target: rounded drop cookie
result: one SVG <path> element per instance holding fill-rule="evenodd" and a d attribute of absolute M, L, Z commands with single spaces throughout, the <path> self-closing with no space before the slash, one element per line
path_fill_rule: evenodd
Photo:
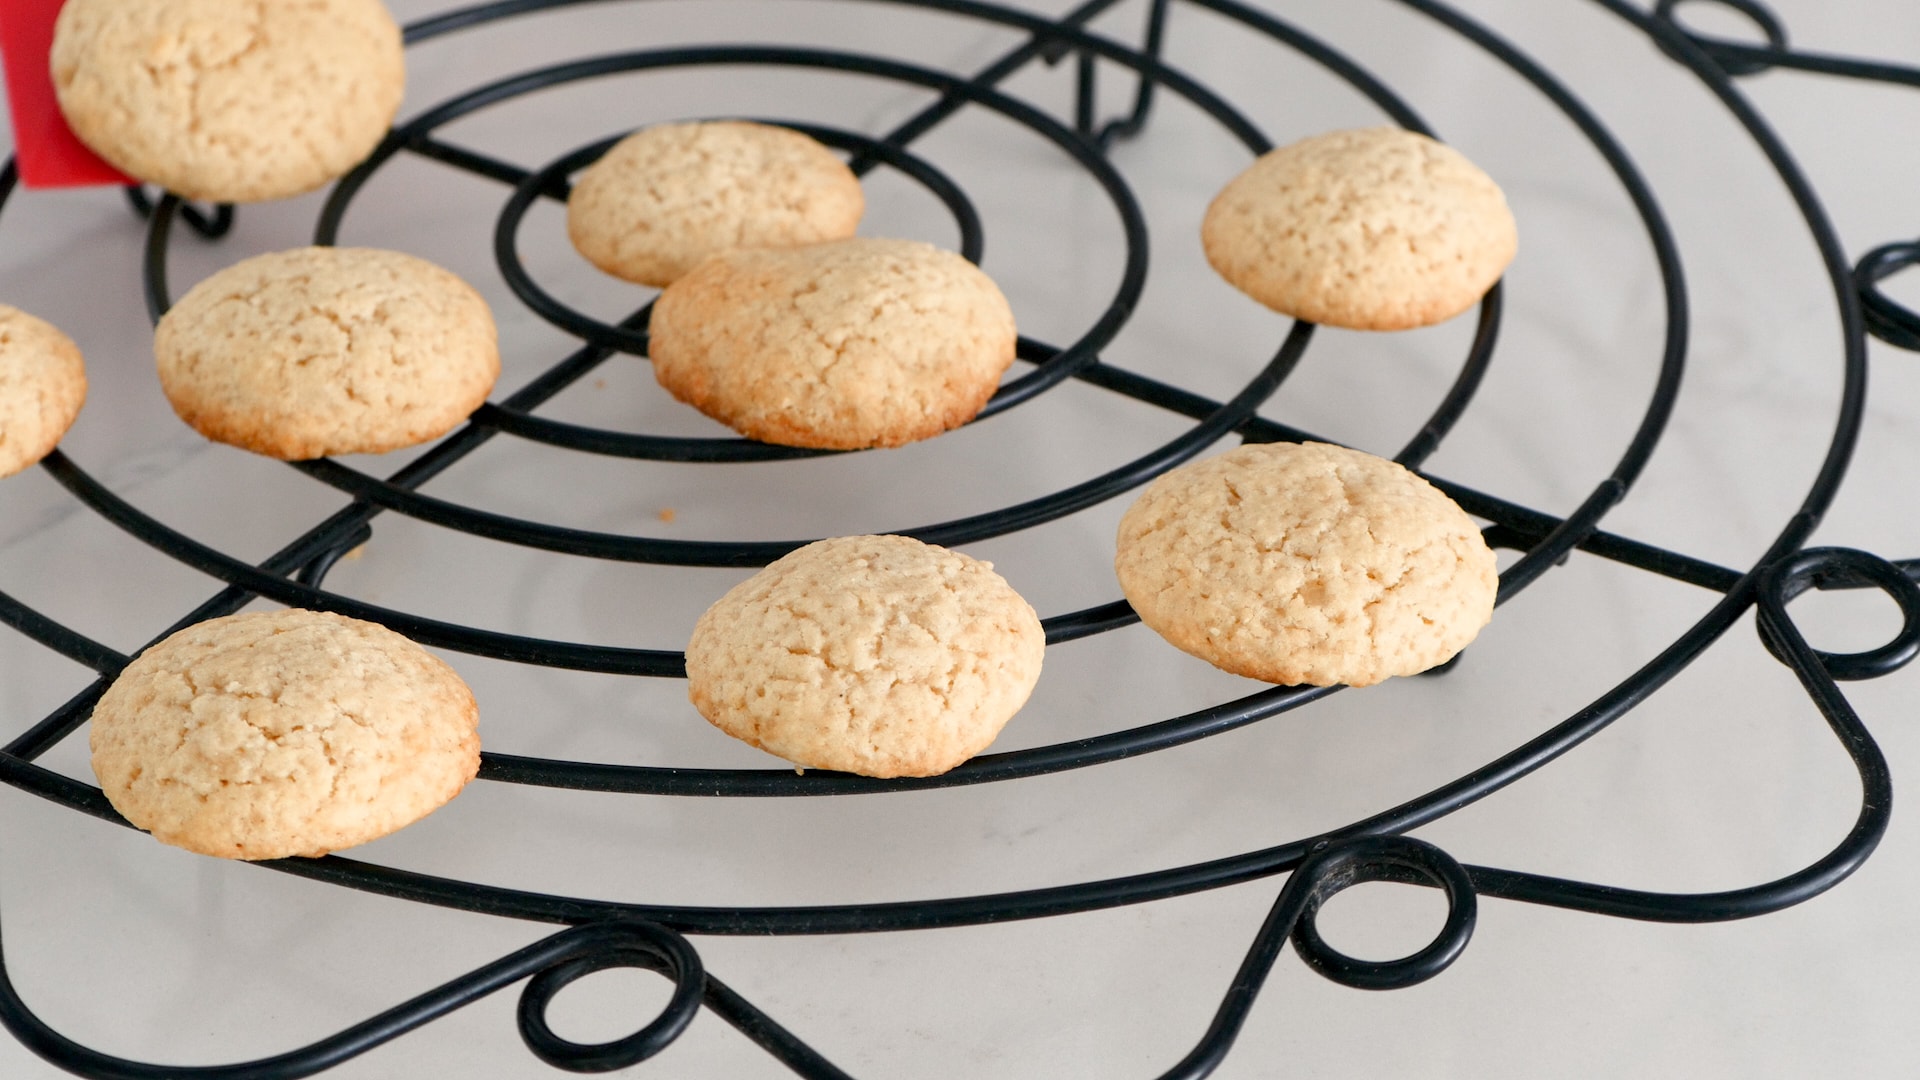
<path fill-rule="evenodd" d="M 452 799 L 479 769 L 478 707 L 464 682 L 445 664 L 406 638 L 379 625 L 321 612 L 290 609 L 229 615 L 185 628 L 148 649 L 122 671 L 94 709 L 91 734 L 92 766 L 106 796 L 124 817 L 165 843 L 208 855 L 251 860 L 320 855 L 368 841 L 402 828 Z"/>
<path fill-rule="evenodd" d="M 864 193 L 854 173 L 824 146 L 804 134 L 780 127 L 737 120 L 656 125 L 626 136 L 580 175 L 567 201 L 567 234 L 577 250 L 603 272 L 644 285 L 667 286 L 711 255 L 736 247 L 788 246 L 852 237 L 864 212 Z"/>
<path fill-rule="evenodd" d="M 452 430 L 484 402 L 500 372 L 495 326 L 485 301 L 459 277 L 429 262 L 406 254 L 375 249 L 313 247 L 255 256 L 218 272 L 196 285 L 160 320 L 154 341 L 161 386 L 179 417 L 209 438 L 282 460 L 302 460 L 338 454 L 384 452 L 432 440 Z"/>
<path fill-rule="evenodd" d="M 405 79 L 401 31 L 378 0 L 68 0 L 57 19 L 49 62 L 60 107 L 76 136 L 121 170 L 189 198 L 223 202 L 253 202 L 291 196 L 320 187 L 365 159 L 385 134 L 401 103 Z"/>
<path fill-rule="evenodd" d="M 58 443 L 77 417 L 88 393 L 82 354 L 76 344 L 55 326 L 15 308 L 0 303 L 0 477 L 11 476 L 42 460 Z"/>
<path fill-rule="evenodd" d="M 824 450 L 890 447 L 925 439 L 968 422 L 984 407 L 1015 357 L 1016 332 L 1012 310 L 992 279 L 962 257 L 925 243 L 898 239 L 857 238 L 790 248 L 738 249 L 713 257 L 663 291 L 651 317 L 651 350 L 656 380 L 674 396 L 755 440 Z"/>
<path fill-rule="evenodd" d="M 1469 516 L 1431 484 L 1393 461 L 1327 444 L 1250 444 L 1173 471 L 1149 485 L 1121 519 L 1115 567 L 1123 592 L 1144 623 L 1175 646 L 1232 673 L 1275 683 L 1362 686 L 1432 668 L 1456 655 L 1490 621 L 1498 585 L 1495 557 Z"/>
<path fill-rule="evenodd" d="M 689 697 L 702 716 L 727 733 L 803 767 L 830 769 L 878 777 L 929 776 L 945 772 L 986 748 L 1025 702 L 1040 676 L 1046 634 L 1032 608 L 986 562 L 902 536 L 855 536 L 818 541 L 782 557 L 724 595 L 698 620 L 686 652 Z"/>
<path fill-rule="evenodd" d="M 1201 236 L 1208 261 L 1228 282 L 1272 310 L 1314 323 L 1361 330 L 1399 330 L 1440 323 L 1470 308 L 1494 285 L 1517 252 L 1517 226 L 1495 181 L 1454 149 L 1420 134 L 1389 126 L 1323 134 L 1268 152 L 1226 185 L 1207 208 Z"/>

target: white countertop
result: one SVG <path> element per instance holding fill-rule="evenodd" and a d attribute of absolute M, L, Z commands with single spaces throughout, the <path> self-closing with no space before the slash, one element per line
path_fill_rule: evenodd
<path fill-rule="evenodd" d="M 1354 691 L 1200 742 L 1116 764 L 982 787 L 820 799 L 702 799 L 581 794 L 482 781 L 420 825 L 349 854 L 372 862 L 550 893 L 655 903 L 737 905 L 905 900 L 1041 887 L 1183 865 L 1310 836 L 1398 804 L 1500 756 L 1620 682 L 1705 613 L 1718 594 L 1579 553 L 1504 606 L 1453 674 Z M 1858 874 L 1811 902 L 1754 920 L 1706 926 L 1652 925 L 1487 898 L 1462 958 L 1430 983 L 1384 994 L 1345 990 L 1283 954 L 1220 1077 L 1889 1077 L 1910 1075 L 1920 1044 L 1908 1007 L 1920 987 L 1920 834 L 1900 801 L 1882 846 Z M 326 1035 L 552 932 L 552 927 L 417 906 L 187 854 L 0 785 L 0 921 L 8 973 L 47 1023 L 98 1050 L 149 1061 L 214 1064 L 276 1053 Z M 1830 438 L 1842 380 L 1839 315 L 1807 230 L 1753 144 L 1699 82 L 1599 5 L 1485 1 L 1462 5 L 1565 80 L 1634 156 L 1675 229 L 1692 304 L 1690 365 L 1670 430 L 1607 530 L 1740 570 L 1754 562 L 1804 498 Z M 1522 229 L 1499 346 L 1484 387 L 1429 471 L 1555 515 L 1567 513 L 1610 471 L 1647 406 L 1664 331 L 1659 280 L 1645 235 L 1618 184 L 1552 104 L 1468 43 L 1395 3 L 1269 5 L 1373 71 L 1505 187 Z M 1102 912 L 968 929 L 804 938 L 694 938 L 709 970 L 859 1077 L 1152 1077 L 1198 1040 L 1282 878 Z M 1760 646 L 1749 614 L 1676 680 L 1605 732 L 1530 778 L 1417 832 L 1461 861 L 1644 889 L 1695 892 L 1755 885 L 1801 868 L 1838 842 L 1859 809 L 1854 772 L 1803 691 Z M 769 465 L 673 465 L 602 459 L 500 437 L 426 488 L 445 500 L 578 528 L 692 539 L 777 539 L 903 529 L 1013 504 L 1098 475 L 1176 436 L 1184 421 L 1072 382 L 974 427 L 902 450 Z M 62 325 L 86 352 L 93 394 L 64 448 L 73 461 L 145 512 L 222 551 L 259 560 L 348 500 L 287 467 L 205 442 L 174 419 L 156 389 L 139 273 L 144 232 L 116 191 L 16 192 L 0 214 L 0 298 Z M 745 571 L 651 567 L 539 553 L 388 515 L 327 586 L 372 603 L 511 633 L 676 650 L 702 608 Z M 971 72 L 1021 42 L 1020 34 L 881 4 L 660 2 L 591 5 L 444 38 L 412 51 L 406 117 L 490 77 L 568 58 L 674 42 L 799 40 Z M 1146 131 L 1111 154 L 1146 211 L 1153 242 L 1144 301 L 1104 360 L 1221 399 L 1253 375 L 1288 327 L 1213 277 L 1196 236 L 1207 198 L 1249 158 L 1214 122 L 1164 92 Z M 1029 337 L 1063 344 L 1100 315 L 1119 280 L 1120 231 L 1100 191 L 1057 149 L 1010 123 L 969 111 L 913 146 L 964 186 L 985 221 L 985 259 Z M 649 121 L 731 114 L 815 121 L 879 135 L 929 101 L 926 92 L 848 75 L 710 68 L 613 77 L 521 98 L 450 126 L 444 136 L 528 167 Z M 0 483 L 0 590 L 113 648 L 132 651 L 219 586 L 117 531 L 37 469 Z M 702 723 L 676 681 L 578 674 L 444 653 L 477 689 L 489 750 L 620 763 L 751 768 L 778 764 Z M 1920 94 L 1881 85 L 1778 71 L 1740 82 L 1818 189 L 1849 258 L 1920 230 Z M 566 353 L 569 342 L 511 297 L 490 256 L 504 186 L 402 154 L 353 203 L 340 240 L 410 250 L 460 271 L 495 304 L 507 366 L 496 401 Z M 1264 415 L 1376 452 L 1394 453 L 1440 399 L 1471 339 L 1471 318 L 1396 336 L 1323 330 Z M 1159 720 L 1253 692 L 1136 627 L 1050 648 L 1040 689 L 994 749 L 1036 746 Z M 1361 95 L 1284 49 L 1179 6 L 1167 58 L 1235 103 L 1275 142 L 1384 119 Z M 1845 486 L 1812 542 L 1920 556 L 1910 471 L 1920 462 L 1920 358 L 1873 341 L 1867 422 Z M 1046 617 L 1118 599 L 1109 565 L 1122 498 L 1016 536 L 975 544 Z M 341 1078 L 549 1075 L 519 1042 L 509 990 L 339 1068 Z M 1920 14 L 1899 0 L 1777 1 L 1796 47 L 1920 63 Z M 708 436 L 722 431 L 659 392 L 641 361 L 616 356 L 542 414 L 621 430 Z M 1374 884 L 1334 900 L 1321 925 L 1338 946 L 1380 958 L 1420 948 L 1442 917 L 1431 891 Z M 244 209 L 224 242 L 178 236 L 170 264 L 175 291 L 241 256 L 306 242 L 321 196 Z M 520 234 L 529 269 L 567 303 L 616 319 L 646 294 L 600 276 L 567 247 L 557 206 L 538 206 Z M 0 630 L 0 741 L 24 730 L 88 684 L 85 669 Z M 562 994 L 554 1022 L 581 1040 L 624 1035 L 666 1000 L 657 976 L 615 971 Z M 658 1059 L 621 1075 L 775 1077 L 782 1068 L 709 1013 Z M 1844 686 L 1902 782 L 1920 762 L 1915 672 Z M 1898 626 L 1891 601 L 1866 592 L 1808 595 L 1791 609 L 1819 648 L 1871 648 Z M 864 232 L 957 242 L 944 210 L 907 181 L 875 174 Z M 1070 120 L 1072 64 L 1023 70 L 1004 89 Z M 0 1077 L 64 1075 L 0 1038 Z M 73 736 L 41 763 L 91 783 L 82 737 Z M 1143 6 L 1127 0 L 1096 29 L 1135 42 Z M 1739 32 L 1738 19 L 1694 2 L 1700 27 Z M 1105 67 L 1106 112 L 1119 108 L 1131 79 Z M 350 464 L 384 475 L 406 454 Z"/>

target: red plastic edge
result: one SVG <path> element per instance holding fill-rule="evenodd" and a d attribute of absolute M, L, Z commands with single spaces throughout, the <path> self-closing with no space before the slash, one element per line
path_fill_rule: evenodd
<path fill-rule="evenodd" d="M 20 180 L 29 189 L 136 183 L 82 144 L 69 128 L 57 104 L 49 63 L 55 18 L 66 0 L 0 0 L 0 46 Z"/>

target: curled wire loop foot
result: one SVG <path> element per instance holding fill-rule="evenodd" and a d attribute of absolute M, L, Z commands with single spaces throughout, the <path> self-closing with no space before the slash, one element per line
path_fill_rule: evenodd
<path fill-rule="evenodd" d="M 1225 1059 L 1247 1019 L 1284 943 L 1290 939 L 1303 961 L 1316 972 L 1340 984 L 1361 989 L 1384 990 L 1412 986 L 1439 974 L 1463 951 L 1471 935 L 1477 915 L 1477 894 L 1466 869 L 1438 848 L 1419 840 L 1392 833 L 1317 840 L 1282 888 L 1233 979 L 1206 1033 L 1187 1055 L 1156 1080 L 1201 1080 L 1214 1072 Z M 1449 905 L 1445 921 L 1432 943 L 1407 957 L 1383 961 L 1359 960 L 1336 950 L 1319 935 L 1314 919 L 1327 900 L 1356 884 L 1385 880 L 1440 887 Z"/>
<path fill-rule="evenodd" d="M 57 1033 L 28 1008 L 15 989 L 0 956 L 0 1024 L 31 1051 L 64 1070 L 94 1080 L 298 1080 L 332 1068 L 523 979 L 528 979 L 519 1006 L 519 1026 L 530 1049 L 546 1063 L 574 1072 L 604 1072 L 630 1066 L 659 1052 L 685 1032 L 708 990 L 705 972 L 697 953 L 683 936 L 657 925 L 636 920 L 616 920 L 569 928 L 441 985 L 339 1033 L 282 1054 L 243 1063 L 197 1066 L 151 1064 L 107 1055 Z M 603 1044 L 578 1044 L 557 1037 L 545 1021 L 545 1012 L 556 993 L 585 974 L 615 966 L 639 967 L 664 974 L 676 984 L 670 1000 L 659 1016 L 632 1035 Z"/>
<path fill-rule="evenodd" d="M 1757 74 L 1775 66 L 1766 53 L 1787 54 L 1789 46 L 1784 26 L 1768 7 L 1754 0 L 1704 0 L 1737 12 L 1754 24 L 1765 37 L 1765 46 L 1731 41 L 1699 34 L 1685 27 L 1675 16 L 1676 11 L 1686 0 L 1658 0 L 1654 10 L 1654 16 L 1670 24 L 1703 52 L 1727 75 L 1737 77 Z"/>
<path fill-rule="evenodd" d="M 1477 894 L 1464 868 L 1439 848 L 1420 840 L 1402 836 L 1388 835 L 1361 837 L 1332 844 L 1310 855 L 1295 873 L 1310 894 L 1291 932 L 1291 941 L 1304 962 L 1321 975 L 1343 985 L 1359 989 L 1386 990 L 1412 986 L 1438 975 L 1460 955 L 1471 937 L 1477 915 Z M 1317 931 L 1316 915 L 1329 899 L 1353 885 L 1381 881 L 1431 885 L 1443 891 L 1448 907 L 1445 923 L 1433 941 L 1417 952 L 1398 959 L 1382 961 L 1356 959 L 1336 950 Z"/>
<path fill-rule="evenodd" d="M 1863 320 L 1867 330 L 1883 342 L 1911 351 L 1920 351 L 1920 314 L 1887 296 L 1880 290 L 1880 282 L 1905 268 L 1920 262 L 1920 241 L 1906 241 L 1883 245 L 1870 251 L 1857 263 L 1853 273 L 1854 285 L 1861 301 Z"/>
<path fill-rule="evenodd" d="M 648 1059 L 676 1040 L 699 1011 L 705 987 L 705 973 L 697 953 L 683 937 L 649 922 L 604 923 L 604 939 L 598 950 L 545 969 L 528 981 L 520 999 L 517 1018 L 522 1038 L 533 1053 L 543 1061 L 558 1068 L 583 1073 L 615 1071 Z M 591 1044 L 573 1042 L 555 1034 L 545 1017 L 553 998 L 565 987 L 588 974 L 616 967 L 633 967 L 658 972 L 674 982 L 675 991 L 663 1013 L 632 1035 L 606 1042 Z"/>
<path fill-rule="evenodd" d="M 1874 649 L 1848 653 L 1812 652 L 1830 677 L 1841 681 L 1877 678 L 1898 670 L 1920 653 L 1920 586 L 1896 565 L 1867 552 L 1847 548 L 1827 547 L 1806 549 L 1779 560 L 1765 570 L 1758 584 L 1759 632 L 1763 644 L 1776 659 L 1792 666 L 1781 638 L 1783 631 L 1799 635 L 1785 607 L 1807 590 L 1872 587 L 1885 593 L 1900 607 L 1902 627 L 1890 641 Z"/>

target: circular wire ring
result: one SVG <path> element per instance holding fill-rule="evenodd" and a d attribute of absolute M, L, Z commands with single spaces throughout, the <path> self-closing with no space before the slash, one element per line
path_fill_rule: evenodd
<path fill-rule="evenodd" d="M 1312 882 L 1312 893 L 1290 936 L 1301 959 L 1318 973 L 1342 985 L 1361 989 L 1386 990 L 1415 985 L 1440 973 L 1460 955 L 1470 938 L 1477 918 L 1477 892 L 1463 867 L 1439 848 L 1418 839 L 1396 835 L 1372 835 L 1339 842 L 1310 854 L 1295 873 Z M 1437 886 L 1443 891 L 1449 908 L 1440 932 L 1426 947 L 1406 957 L 1384 961 L 1361 960 L 1340 952 L 1320 937 L 1315 920 L 1320 909 L 1335 895 L 1355 885 L 1376 880 Z"/>
<path fill-rule="evenodd" d="M 627 1067 L 653 1056 L 677 1039 L 698 1012 L 705 989 L 705 971 L 697 953 L 684 938 L 649 922 L 607 923 L 606 932 L 617 937 L 597 951 L 545 969 L 529 979 L 518 1004 L 518 1024 L 524 1041 L 532 1052 L 549 1065 L 575 1072 L 606 1072 Z M 659 1016 L 631 1035 L 601 1043 L 578 1043 L 555 1034 L 545 1018 L 552 1001 L 562 989 L 584 976 L 614 967 L 634 967 L 661 973 L 676 983 L 673 995 Z"/>

